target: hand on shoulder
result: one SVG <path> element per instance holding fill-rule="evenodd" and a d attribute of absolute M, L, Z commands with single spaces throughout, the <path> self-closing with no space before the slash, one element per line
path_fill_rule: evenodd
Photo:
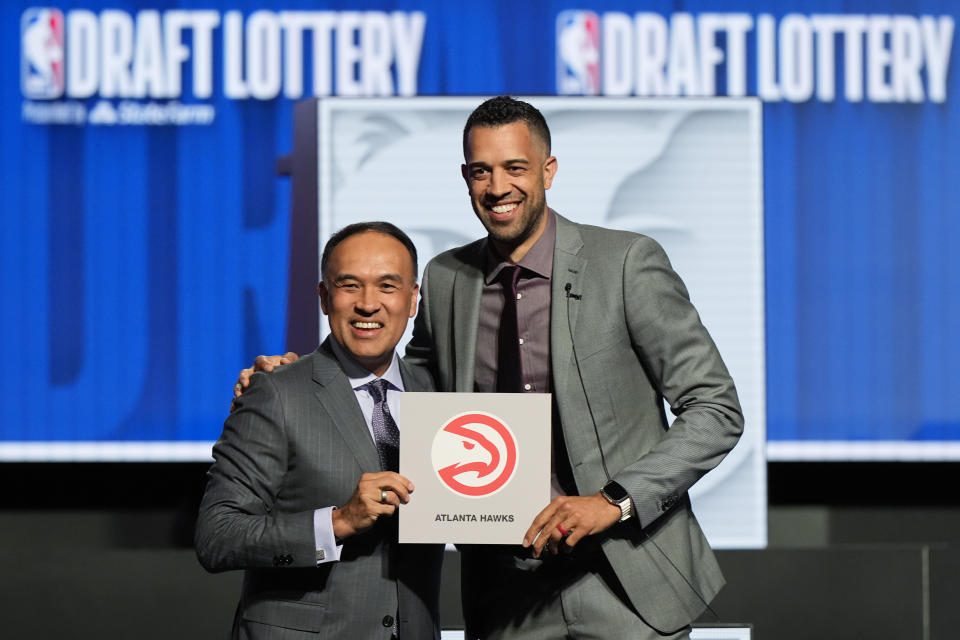
<path fill-rule="evenodd" d="M 250 383 L 250 379 L 253 374 L 258 371 L 270 372 L 280 366 L 292 363 L 299 359 L 298 353 L 288 352 L 283 355 L 260 355 L 256 357 L 253 366 L 241 370 L 234 388 L 234 398 L 241 396 Z M 235 403 L 231 400 L 231 413 L 235 408 Z"/>

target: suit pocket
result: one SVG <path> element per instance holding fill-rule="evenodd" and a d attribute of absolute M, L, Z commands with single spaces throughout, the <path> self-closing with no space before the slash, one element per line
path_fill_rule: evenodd
<path fill-rule="evenodd" d="M 274 600 L 264 599 L 245 603 L 241 616 L 244 620 L 289 629 L 316 633 L 322 629 L 326 611 L 325 605 L 283 600 Z"/>

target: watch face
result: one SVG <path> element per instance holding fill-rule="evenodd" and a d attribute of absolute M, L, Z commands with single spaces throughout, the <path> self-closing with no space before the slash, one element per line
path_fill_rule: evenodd
<path fill-rule="evenodd" d="M 626 491 L 622 486 L 615 482 L 610 482 L 603 488 L 603 492 L 611 499 L 615 502 L 619 503 L 628 498 L 628 495 Z"/>

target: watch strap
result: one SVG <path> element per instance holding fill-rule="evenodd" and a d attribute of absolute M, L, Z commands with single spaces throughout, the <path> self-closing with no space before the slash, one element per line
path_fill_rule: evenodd
<path fill-rule="evenodd" d="M 620 508 L 621 514 L 618 522 L 626 521 L 632 514 L 632 503 L 629 495 L 623 487 L 618 483 L 611 481 L 600 490 L 600 494 L 611 504 Z"/>

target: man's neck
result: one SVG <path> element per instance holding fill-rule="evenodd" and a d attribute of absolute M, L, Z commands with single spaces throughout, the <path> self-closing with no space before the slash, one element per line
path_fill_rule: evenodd
<path fill-rule="evenodd" d="M 383 363 L 379 363 L 374 367 L 368 366 L 358 361 L 346 348 L 341 345 L 331 336 L 330 338 L 331 348 L 334 354 L 347 376 L 354 379 L 363 378 L 372 374 L 377 377 L 382 377 L 392 364 L 396 356 L 395 351 L 390 353 L 390 358 Z"/>
<path fill-rule="evenodd" d="M 520 244 L 515 246 L 507 245 L 497 242 L 494 238 L 489 237 L 491 243 L 496 253 L 504 259 L 514 264 L 519 263 L 523 258 L 537 242 L 543 234 L 547 226 L 550 211 L 545 207 L 537 226 L 533 233 Z"/>

